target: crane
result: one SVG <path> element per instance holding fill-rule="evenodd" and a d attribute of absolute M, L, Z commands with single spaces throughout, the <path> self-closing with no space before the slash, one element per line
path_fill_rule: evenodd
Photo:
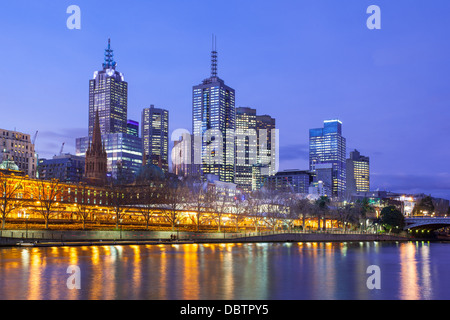
<path fill-rule="evenodd" d="M 38 133 L 38 132 L 37 130 L 33 138 L 32 143 L 34 146 Z"/>
<path fill-rule="evenodd" d="M 64 146 L 65 144 L 65 142 L 63 142 L 61 147 L 60 154 L 61 155 L 62 155 Z"/>

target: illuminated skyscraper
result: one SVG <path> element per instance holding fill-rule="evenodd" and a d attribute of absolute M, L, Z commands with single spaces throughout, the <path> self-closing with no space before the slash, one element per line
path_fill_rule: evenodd
<path fill-rule="evenodd" d="M 316 172 L 316 165 L 321 164 L 332 164 L 332 177 L 331 196 L 336 197 L 343 197 L 346 189 L 346 140 L 342 135 L 342 122 L 338 120 L 329 120 L 324 122 L 324 128 L 310 129 L 309 136 L 309 163 L 312 174 L 317 177 Z"/>
<path fill-rule="evenodd" d="M 236 157 L 235 178 L 235 182 L 240 189 L 247 192 L 252 191 L 252 166 L 257 164 L 257 143 L 256 120 L 256 110 L 251 108 L 244 107 L 236 108 Z"/>
<path fill-rule="evenodd" d="M 214 44 L 213 46 L 212 55 L 211 76 L 198 85 L 193 87 L 193 135 L 202 138 L 201 149 L 193 148 L 193 154 L 201 153 L 201 173 L 203 176 L 210 175 L 214 175 L 218 177 L 220 181 L 227 182 L 234 182 L 235 172 L 235 155 L 234 136 L 236 125 L 235 94 L 235 90 L 225 84 L 223 80 L 218 77 L 217 72 L 217 52 Z"/>
<path fill-rule="evenodd" d="M 110 40 L 108 40 L 108 46 L 105 52 L 105 56 L 103 66 L 103 70 L 96 71 L 93 78 L 89 82 L 89 136 L 92 136 L 95 120 L 95 114 L 97 110 L 99 113 L 100 126 L 102 134 L 119 133 L 127 133 L 127 101 L 128 83 L 124 81 L 124 77 L 122 73 L 118 72 L 116 69 L 117 64 L 114 60 L 113 50 L 111 49 Z"/>
<path fill-rule="evenodd" d="M 108 39 L 108 46 L 105 52 L 104 62 L 102 65 L 103 69 L 95 72 L 93 78 L 89 82 L 89 136 L 76 139 L 76 156 L 85 156 L 93 137 L 94 127 L 97 111 L 101 136 L 101 140 L 104 145 L 107 156 L 107 175 L 118 179 L 118 173 L 126 175 L 131 178 L 142 166 L 142 140 L 136 135 L 138 123 L 134 121 L 128 121 L 127 116 L 127 100 L 128 84 L 124 80 L 124 75 L 116 70 L 117 64 L 114 60 L 113 53 Z"/>
<path fill-rule="evenodd" d="M 351 195 L 356 193 L 363 192 L 370 192 L 370 164 L 369 157 L 361 156 L 360 152 L 355 150 L 350 152 L 350 156 L 346 161 L 346 176 L 347 180 L 346 184 L 347 194 Z"/>
<path fill-rule="evenodd" d="M 166 174 L 169 170 L 168 161 L 168 149 L 169 113 L 166 109 L 156 108 L 152 104 L 149 108 L 143 109 L 142 113 L 141 128 L 142 132 L 141 136 L 143 145 L 143 151 L 144 161 L 147 163 L 151 163 L 161 168 Z"/>

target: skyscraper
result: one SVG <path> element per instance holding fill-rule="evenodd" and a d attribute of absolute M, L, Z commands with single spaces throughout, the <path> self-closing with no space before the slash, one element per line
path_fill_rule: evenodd
<path fill-rule="evenodd" d="M 236 114 L 235 105 L 235 90 L 225 84 L 223 80 L 218 77 L 217 68 L 217 53 L 214 41 L 213 44 L 211 70 L 211 76 L 203 81 L 202 83 L 193 87 L 193 135 L 202 138 L 201 149 L 193 148 L 193 154 L 201 153 L 201 172 L 203 176 L 208 175 L 214 175 L 218 177 L 220 181 L 227 182 L 234 182 L 235 152 L 234 139 Z"/>
<path fill-rule="evenodd" d="M 118 178 L 118 173 L 125 174 L 130 177 L 138 171 L 142 165 L 142 139 L 136 135 L 138 123 L 134 121 L 129 122 L 127 118 L 127 100 L 128 84 L 124 80 L 124 75 L 116 70 L 117 64 L 113 57 L 113 50 L 111 49 L 110 40 L 108 40 L 108 46 L 105 52 L 104 62 L 100 71 L 96 71 L 93 78 L 89 82 L 89 136 L 76 139 L 76 156 L 85 156 L 93 136 L 96 113 L 98 112 L 98 118 L 101 136 L 107 155 L 107 174 L 114 178 Z"/>
<path fill-rule="evenodd" d="M 94 77 L 89 82 L 89 136 L 92 136 L 95 119 L 95 112 L 98 111 L 99 113 L 100 126 L 102 134 L 119 133 L 127 133 L 127 103 L 128 83 L 124 81 L 124 77 L 122 73 L 118 72 L 116 69 L 117 64 L 114 60 L 113 50 L 111 48 L 110 40 L 108 40 L 108 46 L 105 53 L 103 69 L 94 73 Z"/>
<path fill-rule="evenodd" d="M 350 152 L 350 156 L 346 161 L 346 186 L 347 194 L 350 195 L 360 192 L 370 192 L 370 164 L 369 157 L 361 156 L 360 152 L 356 150 Z"/>
<path fill-rule="evenodd" d="M 323 128 L 310 129 L 309 134 L 309 160 L 310 170 L 316 178 L 316 165 L 321 164 L 332 164 L 332 190 L 331 195 L 334 197 L 343 197 L 346 187 L 346 140 L 342 135 L 342 122 L 338 120 L 326 120 Z"/>
<path fill-rule="evenodd" d="M 256 110 L 248 107 L 240 107 L 236 109 L 236 138 L 235 142 L 236 146 L 236 153 L 235 182 L 240 189 L 246 192 L 252 191 L 252 166 L 257 164 L 257 149 L 256 114 Z"/>
<path fill-rule="evenodd" d="M 152 104 L 149 108 L 143 109 L 142 113 L 141 128 L 142 132 L 141 136 L 143 145 L 143 155 L 145 163 L 151 163 L 161 168 L 166 174 L 169 170 L 168 161 L 168 146 L 169 140 L 168 136 L 169 126 L 169 113 L 166 109 L 156 108 Z"/>

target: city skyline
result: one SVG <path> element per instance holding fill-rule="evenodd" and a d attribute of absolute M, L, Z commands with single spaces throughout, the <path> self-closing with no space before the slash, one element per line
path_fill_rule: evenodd
<path fill-rule="evenodd" d="M 96 69 L 107 39 L 111 38 L 119 66 L 129 83 L 129 119 L 140 121 L 141 106 L 153 104 L 164 106 L 171 112 L 169 136 L 174 129 L 183 128 L 190 130 L 191 85 L 200 82 L 209 71 L 210 36 L 217 33 L 220 73 L 236 91 L 236 107 L 250 107 L 274 117 L 280 130 L 280 169 L 308 169 L 308 130 L 319 126 L 324 120 L 338 118 L 343 121 L 343 134 L 347 139 L 347 152 L 356 149 L 371 158 L 371 189 L 416 193 L 422 192 L 438 197 L 450 198 L 449 192 L 446 139 L 450 134 L 446 124 L 449 96 L 445 79 L 448 67 L 445 63 L 449 47 L 445 42 L 446 28 L 441 27 L 448 4 L 439 0 L 431 6 L 419 1 L 413 8 L 403 1 L 392 4 L 385 1 L 376 1 L 383 11 L 383 26 L 381 30 L 368 30 L 365 25 L 367 2 L 356 5 L 345 5 L 322 1 L 315 4 L 284 1 L 284 8 L 264 1 L 255 9 L 249 2 L 239 2 L 239 10 L 224 7 L 213 30 L 202 28 L 194 18 L 219 5 L 210 4 L 189 18 L 183 16 L 185 9 L 192 13 L 202 6 L 173 1 L 171 6 L 162 4 L 154 5 L 138 2 L 132 6 L 118 3 L 110 10 L 123 17 L 123 21 L 100 19 L 104 26 L 93 20 L 103 4 L 78 1 L 82 12 L 82 30 L 68 30 L 65 25 L 67 2 L 57 6 L 46 0 L 37 4 L 20 2 L 11 6 L 13 12 L 23 12 L 19 21 L 3 12 L 1 25 L 10 33 L 1 36 L 5 48 L 0 57 L 5 62 L 4 116 L 0 122 L 0 128 L 20 131 L 32 135 L 37 131 L 36 151 L 42 159 L 57 154 L 65 142 L 65 151 L 75 154 L 75 138 L 87 135 L 87 81 Z M 141 36 L 159 24 L 163 25 L 161 32 L 152 32 L 145 44 Z M 237 26 L 232 26 L 224 18 L 227 13 L 238 19 Z M 28 95 L 20 95 L 19 81 L 29 88 Z M 26 72 L 36 76 L 24 79 L 17 76 Z M 167 13 L 174 5 L 176 9 L 168 18 Z M 239 20 L 247 15 L 253 17 L 247 21 Z M 154 19 L 143 19 L 149 13 Z M 70 76 L 61 77 L 61 70 Z M 180 91 L 173 95 L 174 86 Z M 264 21 L 269 15 L 275 19 Z M 132 31 L 141 26 L 141 32 Z M 24 111 L 19 118 L 17 110 Z"/>

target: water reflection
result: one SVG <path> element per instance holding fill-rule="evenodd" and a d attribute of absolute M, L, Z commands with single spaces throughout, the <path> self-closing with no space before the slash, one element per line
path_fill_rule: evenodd
<path fill-rule="evenodd" d="M 94 300 L 131 299 L 222 299 L 229 300 L 253 299 L 257 300 L 280 299 L 405 299 L 409 300 L 443 298 L 449 296 L 444 290 L 436 292 L 435 282 L 443 289 L 447 287 L 447 277 L 442 277 L 450 262 L 441 258 L 450 256 L 450 245 L 422 243 L 299 243 L 208 244 L 124 246 L 115 246 L 44 248 L 0 248 L 0 299 L 90 299 Z M 374 264 L 380 266 L 382 273 L 382 290 L 369 290 L 366 285 L 367 267 Z M 69 290 L 66 284 L 68 278 L 67 269 L 69 265 L 78 265 L 81 271 L 81 290 Z"/>

